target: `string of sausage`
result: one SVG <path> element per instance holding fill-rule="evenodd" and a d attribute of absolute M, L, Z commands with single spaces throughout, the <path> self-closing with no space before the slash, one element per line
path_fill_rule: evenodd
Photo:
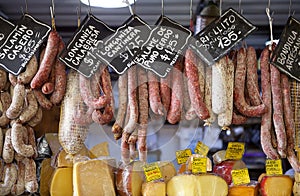
<path fill-rule="evenodd" d="M 279 157 L 278 153 L 277 153 L 276 149 L 274 149 L 271 142 L 272 116 L 272 100 L 270 70 L 269 58 L 270 54 L 268 47 L 267 47 L 262 51 L 260 59 L 261 77 L 262 98 L 263 102 L 267 108 L 267 112 L 262 115 L 261 126 L 261 137 L 260 137 L 262 149 L 268 158 L 273 159 L 278 159 Z"/>
<path fill-rule="evenodd" d="M 256 106 L 252 106 L 247 103 L 245 99 L 245 89 L 246 69 L 246 53 L 245 48 L 240 48 L 237 55 L 237 65 L 235 73 L 234 95 L 234 104 L 240 113 L 247 116 L 252 117 L 258 117 L 265 113 L 267 111 L 267 107 L 262 103 L 262 104 Z"/>

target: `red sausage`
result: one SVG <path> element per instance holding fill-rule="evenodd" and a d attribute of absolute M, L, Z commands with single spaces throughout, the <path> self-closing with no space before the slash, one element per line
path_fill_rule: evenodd
<path fill-rule="evenodd" d="M 164 109 L 161 99 L 160 91 L 161 93 L 159 86 L 160 88 L 159 80 L 157 75 L 151 71 L 148 71 L 148 76 L 149 94 L 149 99 L 150 107 L 154 114 L 160 115 L 164 115 Z"/>
<path fill-rule="evenodd" d="M 200 88 L 198 70 L 196 64 L 196 57 L 192 50 L 190 49 L 189 48 L 186 52 L 185 64 L 186 74 L 188 85 L 188 90 L 191 102 L 191 104 L 195 111 L 198 117 L 203 120 L 209 118 L 209 112 L 204 102 L 203 96 L 201 96 Z"/>
<path fill-rule="evenodd" d="M 41 87 L 47 80 L 50 74 L 52 67 L 54 64 L 57 54 L 58 50 L 58 46 L 60 38 L 59 34 L 55 30 L 51 31 L 48 38 L 44 56 L 43 57 L 42 61 L 38 70 L 36 74 L 33 78 L 30 84 L 31 86 L 31 88 L 36 89 Z"/>
<path fill-rule="evenodd" d="M 171 102 L 168 114 L 167 115 L 167 119 L 169 123 L 174 124 L 179 122 L 181 118 L 182 109 L 183 103 L 183 76 L 182 72 L 183 64 L 183 59 L 180 57 L 175 64 L 172 70 L 172 85 Z"/>

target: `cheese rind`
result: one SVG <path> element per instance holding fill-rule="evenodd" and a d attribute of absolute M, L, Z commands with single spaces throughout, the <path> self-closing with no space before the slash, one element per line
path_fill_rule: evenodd
<path fill-rule="evenodd" d="M 74 195 L 79 196 L 107 195 L 114 196 L 116 195 L 114 186 L 114 182 L 112 171 L 108 162 L 109 161 L 103 160 L 94 159 L 85 161 L 74 163 L 73 174 L 74 178 L 73 179 Z"/>

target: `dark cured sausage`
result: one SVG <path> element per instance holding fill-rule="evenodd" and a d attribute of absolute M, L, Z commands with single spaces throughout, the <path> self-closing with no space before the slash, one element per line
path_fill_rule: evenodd
<path fill-rule="evenodd" d="M 250 46 L 250 47 L 247 48 L 247 56 L 246 60 L 247 72 L 246 84 L 248 92 L 250 96 L 249 97 L 251 104 L 252 105 L 257 106 L 261 104 L 261 99 L 259 89 L 258 81 L 257 64 L 257 60 L 255 48 Z"/>
<path fill-rule="evenodd" d="M 181 118 L 182 109 L 183 105 L 183 76 L 182 71 L 183 65 L 183 61 L 182 57 L 179 57 L 172 70 L 172 85 L 171 102 L 169 111 L 167 115 L 167 119 L 169 123 L 174 124 L 179 122 Z"/>
<path fill-rule="evenodd" d="M 36 89 L 41 87 L 47 80 L 50 74 L 52 66 L 53 66 L 57 55 L 58 50 L 58 46 L 60 38 L 59 34 L 55 30 L 51 31 L 48 38 L 44 56 L 43 57 L 42 61 L 38 70 L 36 74 L 33 78 L 30 84 L 31 86 L 31 88 Z"/>
<path fill-rule="evenodd" d="M 238 51 L 237 62 L 237 66 L 235 74 L 234 93 L 234 103 L 239 112 L 244 115 L 251 117 L 259 117 L 267 111 L 267 108 L 263 103 L 257 106 L 251 106 L 246 102 L 245 97 L 245 89 L 246 69 L 246 52 L 244 48 L 242 48 Z"/>
<path fill-rule="evenodd" d="M 192 50 L 188 49 L 186 52 L 185 65 L 188 88 L 189 96 L 190 96 L 191 104 L 195 111 L 198 117 L 203 120 L 209 118 L 209 112 L 204 102 L 204 98 L 201 95 L 205 94 L 200 91 L 199 77 L 198 70 L 196 64 L 196 57 Z"/>
<path fill-rule="evenodd" d="M 170 86 L 172 74 L 171 73 L 167 73 L 169 74 L 164 78 L 160 78 L 160 87 L 161 101 L 164 107 L 165 114 L 167 114 L 170 106 L 171 100 L 171 86 Z"/>
<path fill-rule="evenodd" d="M 261 126 L 261 145 L 263 150 L 267 157 L 267 158 L 274 159 L 278 159 L 279 157 L 278 153 L 277 152 L 273 147 L 271 142 L 272 120 L 272 98 L 271 89 L 269 59 L 269 50 L 267 46 L 262 52 L 260 57 L 261 77 L 262 99 L 267 108 L 267 112 L 266 113 L 262 115 Z"/>
<path fill-rule="evenodd" d="M 275 130 L 278 146 L 277 145 L 277 150 L 281 158 L 286 158 L 286 146 L 287 148 L 286 136 L 283 117 L 283 109 L 282 96 L 281 83 L 280 76 L 280 72 L 276 67 L 271 64 L 270 66 L 271 80 L 272 103 L 273 109 L 273 122 Z"/>

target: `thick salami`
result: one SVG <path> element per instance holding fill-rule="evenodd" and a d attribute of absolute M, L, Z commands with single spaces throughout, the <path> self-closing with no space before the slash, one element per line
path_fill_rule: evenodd
<path fill-rule="evenodd" d="M 159 79 L 157 75 L 151 71 L 148 71 L 148 76 L 149 94 L 149 99 L 150 107 L 154 114 L 160 115 L 164 115 L 165 112 L 164 109 L 161 98 L 161 92 L 160 88 Z"/>

